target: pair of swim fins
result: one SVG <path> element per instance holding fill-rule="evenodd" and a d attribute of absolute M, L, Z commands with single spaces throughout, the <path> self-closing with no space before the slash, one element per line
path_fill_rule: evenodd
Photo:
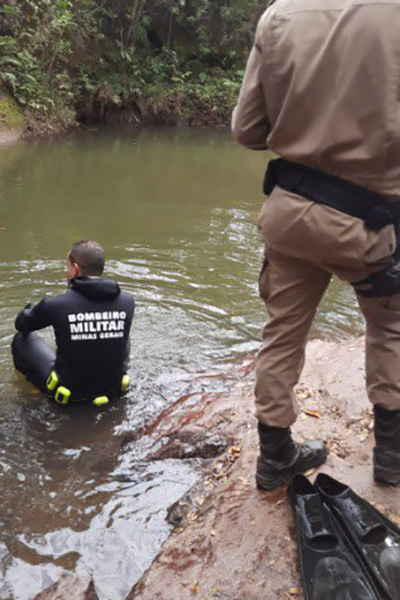
<path fill-rule="evenodd" d="M 295 517 L 302 581 L 306 600 L 381 600 L 383 593 L 389 600 L 400 600 L 400 529 L 365 500 L 360 497 L 349 487 L 325 474 L 319 474 L 314 485 L 303 475 L 295 475 L 288 489 L 288 495 Z"/>

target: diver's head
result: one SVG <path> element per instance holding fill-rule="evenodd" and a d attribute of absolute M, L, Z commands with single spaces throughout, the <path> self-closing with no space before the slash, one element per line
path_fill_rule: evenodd
<path fill-rule="evenodd" d="M 83 276 L 94 276 L 101 277 L 104 269 L 105 261 L 105 253 L 103 247 L 97 242 L 90 240 L 83 240 L 73 244 L 67 256 L 67 278 L 69 282 L 76 277 Z"/>

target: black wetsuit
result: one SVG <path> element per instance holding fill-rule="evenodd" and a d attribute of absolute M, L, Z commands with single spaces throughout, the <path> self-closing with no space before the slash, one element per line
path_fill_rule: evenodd
<path fill-rule="evenodd" d="M 121 381 L 126 369 L 129 356 L 129 334 L 134 311 L 134 301 L 132 295 L 122 291 L 116 282 L 95 277 L 78 277 L 70 282 L 68 291 L 55 297 L 47 297 L 33 307 L 27 306 L 17 316 L 15 326 L 20 333 L 15 336 L 13 343 L 14 364 L 33 384 L 45 391 L 45 381 L 52 369 L 56 371 L 62 385 L 72 391 L 72 400 L 77 400 L 116 393 L 121 390 Z M 29 333 L 52 325 L 55 334 L 57 350 L 55 355 L 42 338 L 36 334 Z"/>

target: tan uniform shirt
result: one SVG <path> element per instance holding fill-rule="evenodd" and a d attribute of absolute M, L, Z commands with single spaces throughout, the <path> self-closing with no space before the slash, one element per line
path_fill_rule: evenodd
<path fill-rule="evenodd" d="M 393 198 L 400 198 L 400 0 L 277 0 L 265 12 L 258 25 L 255 43 L 250 56 L 238 104 L 234 112 L 232 126 L 237 141 L 249 148 L 259 150 L 268 148 L 287 159 L 307 165 L 338 176 Z"/>

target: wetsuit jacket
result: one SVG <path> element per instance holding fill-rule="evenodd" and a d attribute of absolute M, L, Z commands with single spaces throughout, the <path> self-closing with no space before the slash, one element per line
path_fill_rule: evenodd
<path fill-rule="evenodd" d="M 55 368 L 62 384 L 71 390 L 76 398 L 81 397 L 101 395 L 119 391 L 129 356 L 129 334 L 134 311 L 134 301 L 132 295 L 122 291 L 116 282 L 95 277 L 78 277 L 70 282 L 68 291 L 55 297 L 47 297 L 33 307 L 26 307 L 17 316 L 15 324 L 17 330 L 24 333 L 42 329 L 53 325 L 57 346 Z"/>
<path fill-rule="evenodd" d="M 400 199 L 400 0 L 276 0 L 265 12 L 258 25 L 255 42 L 248 63 L 241 93 L 233 119 L 233 131 L 238 141 L 251 149 L 260 150 L 268 148 L 287 159 L 343 178 L 393 199 Z"/>

